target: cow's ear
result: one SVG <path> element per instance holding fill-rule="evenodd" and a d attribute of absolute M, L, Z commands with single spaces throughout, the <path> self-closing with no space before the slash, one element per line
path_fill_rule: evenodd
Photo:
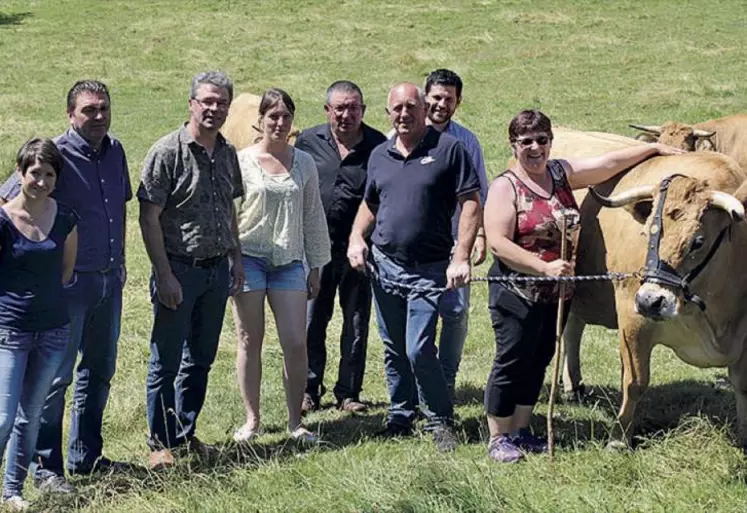
<path fill-rule="evenodd" d="M 695 147 L 695 151 L 716 151 L 715 147 L 713 143 L 710 138 L 706 137 L 700 137 L 696 139 Z"/>
<path fill-rule="evenodd" d="M 653 206 L 653 199 L 647 199 L 632 203 L 622 207 L 630 213 L 637 222 L 644 225 L 646 221 L 651 214 Z"/>

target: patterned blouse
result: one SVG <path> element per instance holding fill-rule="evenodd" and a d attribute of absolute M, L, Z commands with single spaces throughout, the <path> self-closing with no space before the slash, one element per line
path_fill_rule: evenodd
<path fill-rule="evenodd" d="M 330 261 L 330 240 L 320 194 L 319 181 L 316 166 L 312 157 L 302 150 L 293 149 L 293 164 L 287 174 L 273 175 L 264 171 L 248 147 L 238 153 L 244 191 L 244 195 L 235 201 L 238 218 L 239 238 L 243 254 L 265 258 L 274 266 L 281 266 L 296 261 L 306 260 L 310 268 L 319 268 Z"/>
<path fill-rule="evenodd" d="M 525 250 L 533 253 L 546 262 L 550 262 L 561 257 L 561 235 L 562 217 L 567 216 L 567 260 L 573 253 L 574 234 L 578 233 L 580 217 L 578 208 L 562 164 L 556 160 L 549 160 L 546 166 L 553 182 L 552 194 L 546 198 L 535 193 L 510 170 L 501 175 L 510 181 L 515 191 L 516 224 L 514 242 Z M 559 282 L 549 283 L 526 283 L 512 282 L 503 284 L 508 290 L 531 302 L 554 303 L 558 301 L 559 293 Z M 498 275 L 521 276 L 525 275 L 510 268 L 497 258 L 496 263 L 491 270 L 491 274 Z M 574 290 L 573 283 L 567 283 L 565 287 L 565 299 L 571 299 Z"/>

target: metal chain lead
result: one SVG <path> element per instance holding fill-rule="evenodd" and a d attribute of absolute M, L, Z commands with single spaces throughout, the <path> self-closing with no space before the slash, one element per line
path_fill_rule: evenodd
<path fill-rule="evenodd" d="M 593 275 L 565 276 L 558 277 L 538 276 L 480 276 L 471 278 L 470 283 L 477 282 L 510 283 L 508 282 L 525 283 L 552 283 L 561 282 L 565 283 L 591 281 L 621 281 L 632 278 L 639 278 L 642 274 L 639 272 L 625 273 L 621 272 L 608 272 L 603 274 Z M 405 284 L 381 277 L 377 270 L 370 262 L 366 262 L 367 269 L 372 277 L 381 284 L 390 286 L 405 291 L 410 291 L 420 293 L 442 293 L 448 290 L 446 287 L 430 287 Z M 393 293 L 406 297 L 405 292 L 394 292 Z"/>

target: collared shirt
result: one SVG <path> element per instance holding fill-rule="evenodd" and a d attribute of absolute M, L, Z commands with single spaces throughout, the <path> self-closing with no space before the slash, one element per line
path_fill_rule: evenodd
<path fill-rule="evenodd" d="M 453 120 L 450 120 L 444 132 L 450 134 L 462 143 L 470 156 L 480 183 L 479 191 L 481 204 L 484 206 L 487 198 L 488 185 L 483 154 L 481 146 L 476 136 L 467 128 Z M 452 219 L 452 234 L 455 241 L 458 236 L 458 229 L 459 219 L 461 212 L 461 206 L 457 204 L 457 208 Z"/>
<path fill-rule="evenodd" d="M 80 272 L 102 271 L 119 268 L 123 262 L 125 202 L 131 199 L 132 194 L 126 157 L 121 143 L 110 135 L 105 136 L 99 149 L 95 150 L 72 127 L 53 140 L 63 157 L 64 163 L 62 171 L 51 196 L 74 210 L 79 217 L 78 228 L 78 248 L 75 269 Z M 20 191 L 19 174 L 14 173 L 0 189 L 0 197 L 11 199 Z"/>
<path fill-rule="evenodd" d="M 233 215 L 233 199 L 242 196 L 243 188 L 238 160 L 234 147 L 219 133 L 211 156 L 191 135 L 185 125 L 164 137 L 151 146 L 143 165 L 141 179 L 137 195 L 139 200 L 153 203 L 163 208 L 160 218 L 166 253 L 200 259 L 212 258 L 223 255 L 234 248 L 234 237 L 231 231 Z"/>
<path fill-rule="evenodd" d="M 364 196 L 369 156 L 374 148 L 386 140 L 383 134 L 365 124 L 362 125 L 363 139 L 342 159 L 328 123 L 304 130 L 294 143 L 296 147 L 307 152 L 313 157 L 318 171 L 321 196 L 330 236 L 333 245 L 338 248 L 346 247 L 356 213 Z"/>
<path fill-rule="evenodd" d="M 407 265 L 448 260 L 453 246 L 453 238 L 451 234 L 451 219 L 458 203 L 458 197 L 479 190 L 479 181 L 472 162 L 463 145 L 453 137 L 429 127 L 419 145 L 405 158 L 396 147 L 396 138 L 373 149 L 369 162 L 365 200 L 377 218 L 371 241 L 386 255 Z"/>

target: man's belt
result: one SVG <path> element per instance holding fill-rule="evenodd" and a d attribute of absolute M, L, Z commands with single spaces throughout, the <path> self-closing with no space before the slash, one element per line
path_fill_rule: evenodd
<path fill-rule="evenodd" d="M 226 258 L 226 254 L 208 258 L 196 258 L 183 255 L 167 254 L 168 259 L 187 265 L 191 267 L 206 268 L 214 267 L 218 265 Z"/>

